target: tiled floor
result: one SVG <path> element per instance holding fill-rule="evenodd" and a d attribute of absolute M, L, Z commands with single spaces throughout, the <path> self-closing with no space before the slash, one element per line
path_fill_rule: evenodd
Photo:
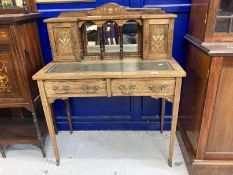
<path fill-rule="evenodd" d="M 56 167 L 50 139 L 47 139 L 46 146 L 47 158 L 43 159 L 38 148 L 28 145 L 17 145 L 9 147 L 6 152 L 7 156 L 7 159 L 0 158 L 0 175 L 188 175 L 188 174 L 179 146 L 177 140 L 175 144 L 174 159 L 173 168 L 168 167 L 167 163 L 169 140 L 169 132 L 164 132 L 164 135 L 154 131 L 103 131 L 81 131 L 75 132 L 71 135 L 67 132 L 61 132 L 58 136 L 58 146 L 61 158 L 61 165 Z"/>

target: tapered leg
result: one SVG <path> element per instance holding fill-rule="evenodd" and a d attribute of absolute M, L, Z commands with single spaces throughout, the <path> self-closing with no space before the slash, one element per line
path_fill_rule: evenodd
<path fill-rule="evenodd" d="M 53 123 L 55 131 L 56 136 L 58 133 L 57 125 L 56 124 L 54 111 L 53 104 L 50 104 L 50 107 L 53 119 Z"/>
<path fill-rule="evenodd" d="M 178 116 L 179 104 L 180 98 L 181 82 L 182 81 L 181 78 L 176 78 L 176 83 L 174 99 L 173 103 L 172 118 L 171 130 L 170 134 L 170 138 L 169 155 L 168 164 L 171 168 L 172 167 L 172 163 L 174 147 L 175 136 L 177 123 Z"/>
<path fill-rule="evenodd" d="M 42 81 L 38 81 L 38 85 L 40 93 L 42 104 L 46 120 L 47 125 L 53 147 L 56 160 L 56 164 L 59 165 L 60 165 L 60 159 L 57 146 L 55 131 L 53 123 L 53 118 L 52 113 L 50 107 L 50 105 L 46 96 L 44 88 L 44 85 Z"/>
<path fill-rule="evenodd" d="M 161 105 L 161 119 L 160 128 L 160 132 L 163 133 L 164 127 L 164 123 L 165 109 L 165 105 L 166 99 L 162 98 Z"/>
<path fill-rule="evenodd" d="M 35 112 L 32 112 L 33 120 L 36 130 L 36 132 L 40 146 L 42 153 L 44 159 L 46 157 L 46 153 L 45 152 L 43 140 L 41 134 L 38 123 L 37 117 Z"/>
<path fill-rule="evenodd" d="M 65 99 L 65 103 L 67 116 L 69 126 L 70 130 L 70 134 L 74 133 L 73 132 L 72 119 L 70 109 L 69 100 L 67 99 Z"/>
<path fill-rule="evenodd" d="M 4 145 L 0 145 L 0 150 L 3 158 L 6 158 L 5 149 Z"/>

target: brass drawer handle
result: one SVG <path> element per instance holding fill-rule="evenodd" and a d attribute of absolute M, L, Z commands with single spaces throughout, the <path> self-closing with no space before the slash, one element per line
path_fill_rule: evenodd
<path fill-rule="evenodd" d="M 53 91 L 57 94 L 65 94 L 69 92 L 70 88 L 69 86 L 65 86 L 62 88 L 57 87 L 59 86 L 52 86 Z"/>
<path fill-rule="evenodd" d="M 122 94 L 132 94 L 136 88 L 136 85 L 128 85 L 128 87 L 125 86 L 127 85 L 120 85 L 119 87 L 119 91 L 120 90 Z"/>
<path fill-rule="evenodd" d="M 149 87 L 150 90 L 154 92 L 161 92 L 165 90 L 168 86 L 169 85 L 164 84 L 158 85 L 154 85 L 150 84 Z"/>
<path fill-rule="evenodd" d="M 99 86 L 95 85 L 96 86 L 83 85 L 82 88 L 83 89 L 85 93 L 95 93 L 101 88 Z"/>

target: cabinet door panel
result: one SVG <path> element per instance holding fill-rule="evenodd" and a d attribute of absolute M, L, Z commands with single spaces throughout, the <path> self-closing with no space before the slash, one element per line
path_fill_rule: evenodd
<path fill-rule="evenodd" d="M 149 19 L 144 21 L 143 30 L 144 34 L 143 43 L 143 50 L 144 50 L 143 54 L 143 58 L 146 59 L 154 59 L 171 58 L 172 54 L 173 33 L 174 21 L 174 19 Z"/>
<path fill-rule="evenodd" d="M 15 70 L 15 64 L 13 60 L 13 52 L 10 50 L 0 50 L 0 98 L 17 98 L 21 96 L 21 93 L 18 85 L 18 81 Z"/>
<path fill-rule="evenodd" d="M 80 49 L 76 47 L 78 47 L 78 42 L 77 33 L 78 35 L 77 24 L 75 23 L 54 23 L 52 24 L 48 24 L 48 28 L 53 57 L 54 61 L 75 61 L 79 59 L 79 55 L 78 51 Z"/>
<path fill-rule="evenodd" d="M 233 59 L 232 57 L 230 58 L 224 58 L 223 66 L 222 69 L 220 77 L 219 83 L 216 100 L 213 113 L 211 127 L 210 129 L 208 142 L 207 149 L 207 157 L 210 158 L 216 158 L 218 159 L 222 157 L 233 159 L 233 128 L 232 130 L 233 123 L 233 110 L 232 106 L 233 102 Z"/>

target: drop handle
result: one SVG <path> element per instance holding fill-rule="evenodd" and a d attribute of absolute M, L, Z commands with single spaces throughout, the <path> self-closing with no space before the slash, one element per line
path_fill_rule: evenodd
<path fill-rule="evenodd" d="M 119 87 L 119 91 L 120 90 L 122 94 L 133 94 L 134 90 L 136 89 L 136 85 L 128 85 L 128 87 L 125 85 L 120 85 Z"/>
<path fill-rule="evenodd" d="M 157 85 L 150 84 L 148 87 L 151 91 L 156 92 L 161 92 L 165 90 L 165 89 L 169 86 L 165 84 Z"/>
<path fill-rule="evenodd" d="M 57 94 L 65 94 L 69 92 L 70 88 L 69 86 L 65 86 L 61 88 L 60 88 L 57 86 L 52 86 L 53 91 Z"/>
<path fill-rule="evenodd" d="M 85 93 L 95 93 L 101 88 L 99 86 L 95 85 L 96 86 L 83 85 L 82 88 Z"/>

